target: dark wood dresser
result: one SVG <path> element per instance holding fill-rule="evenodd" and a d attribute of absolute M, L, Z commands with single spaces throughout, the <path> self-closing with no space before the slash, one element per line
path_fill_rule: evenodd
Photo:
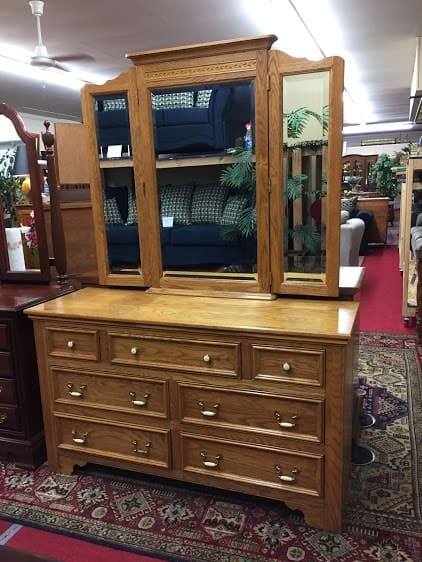
<path fill-rule="evenodd" d="M 34 468 L 43 462 L 46 457 L 36 355 L 32 322 L 22 311 L 27 308 L 73 291 L 73 287 L 67 285 L 15 284 L 0 284 L 0 456 L 13 458 L 18 466 L 26 468 Z"/>

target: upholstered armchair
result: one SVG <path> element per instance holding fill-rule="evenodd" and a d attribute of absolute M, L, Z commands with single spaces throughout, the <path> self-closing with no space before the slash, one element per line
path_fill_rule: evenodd
<path fill-rule="evenodd" d="M 359 266 L 359 251 L 365 230 L 365 222 L 359 218 L 349 218 L 349 213 L 346 211 L 341 211 L 340 240 L 340 266 Z"/>

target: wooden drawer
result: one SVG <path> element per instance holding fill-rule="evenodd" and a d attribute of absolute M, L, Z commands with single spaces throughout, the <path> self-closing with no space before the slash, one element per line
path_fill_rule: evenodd
<path fill-rule="evenodd" d="M 11 430 L 19 430 L 20 428 L 19 420 L 18 415 L 18 406 L 8 406 L 0 405 L 0 430 L 4 429 Z"/>
<path fill-rule="evenodd" d="M 209 374 L 233 377 L 240 377 L 240 342 L 221 342 L 171 338 L 166 338 L 144 335 L 135 335 L 110 332 L 108 336 L 109 340 L 109 358 L 112 363 L 130 365 L 137 365 L 145 367 L 156 367 L 174 370 L 193 371 L 198 374 Z"/>
<path fill-rule="evenodd" d="M 49 356 L 64 358 L 80 359 L 94 361 L 99 361 L 100 356 L 99 347 L 99 334 L 98 330 L 67 329 L 48 327 L 46 330 L 47 344 L 47 348 Z"/>
<path fill-rule="evenodd" d="M 76 450 L 100 457 L 107 457 L 108 459 L 127 460 L 164 468 L 169 468 L 170 450 L 170 431 L 144 427 L 132 427 L 118 426 L 106 423 L 98 423 L 92 420 L 72 419 L 56 416 L 58 443 L 59 449 L 76 451 Z"/>
<path fill-rule="evenodd" d="M 184 472 L 204 476 L 203 482 L 209 485 L 222 486 L 221 482 L 217 483 L 212 480 L 231 481 L 275 489 L 281 489 L 319 497 L 323 496 L 323 475 L 324 459 L 322 455 L 310 454 L 293 451 L 273 449 L 226 441 L 220 441 L 181 432 L 182 468 Z"/>
<path fill-rule="evenodd" d="M 13 353 L 7 352 L 0 352 L 0 376 L 3 377 L 14 377 L 13 359 L 12 354 Z"/>
<path fill-rule="evenodd" d="M 10 350 L 10 336 L 9 325 L 7 324 L 1 323 L 0 326 L 0 350 L 4 350 L 6 351 Z"/>
<path fill-rule="evenodd" d="M 252 361 L 253 377 L 257 379 L 278 382 L 282 382 L 323 387 L 325 383 L 325 350 L 295 349 L 287 347 L 279 347 L 252 345 Z"/>
<path fill-rule="evenodd" d="M 137 378 L 129 379 L 114 375 L 87 373 L 80 373 L 79 371 L 51 368 L 54 391 L 54 402 L 59 403 L 69 403 L 81 405 L 85 408 L 93 408 L 109 412 L 108 416 L 117 411 L 165 418 L 169 418 L 168 397 L 168 382 L 145 378 L 141 375 Z"/>
<path fill-rule="evenodd" d="M 7 379 L 0 379 L 0 403 L 7 404 L 16 404 L 16 394 L 15 381 Z"/>
<path fill-rule="evenodd" d="M 306 440 L 319 443 L 323 442 L 324 401 L 316 399 L 303 399 L 279 395 L 258 393 L 251 391 L 239 391 L 228 389 L 220 389 L 198 385 L 178 383 L 178 401 L 181 421 L 187 423 L 202 424 L 207 426 L 250 431 L 262 433 L 262 429 L 269 434 Z"/>

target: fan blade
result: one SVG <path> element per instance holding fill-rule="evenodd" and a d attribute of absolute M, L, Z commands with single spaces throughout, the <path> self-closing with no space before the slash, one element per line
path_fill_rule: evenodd
<path fill-rule="evenodd" d="M 94 61 L 94 57 L 91 56 L 86 54 L 80 53 L 81 54 L 77 53 L 73 54 L 60 56 L 52 56 L 51 58 L 59 62 L 86 61 Z"/>

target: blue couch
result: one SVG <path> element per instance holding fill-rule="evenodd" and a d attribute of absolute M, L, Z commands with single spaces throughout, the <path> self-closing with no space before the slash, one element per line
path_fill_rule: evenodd
<path fill-rule="evenodd" d="M 238 196 L 229 196 L 229 190 L 220 186 L 163 186 L 160 190 L 160 210 L 161 216 L 170 214 L 174 215 L 175 221 L 173 227 L 161 227 L 161 245 L 163 268 L 205 266 L 224 266 L 256 263 L 256 239 L 239 237 L 232 240 L 225 239 L 223 232 L 224 225 L 236 220 L 236 214 L 242 207 L 242 202 L 238 203 Z M 118 209 L 119 221 L 113 224 L 106 218 L 106 230 L 110 268 L 122 266 L 135 267 L 139 265 L 140 250 L 137 223 L 128 224 L 128 217 L 132 215 L 129 207 L 134 204 L 134 199 L 127 187 L 114 187 L 106 190 L 106 200 L 115 199 Z"/>
<path fill-rule="evenodd" d="M 207 90 L 202 87 L 192 87 L 178 90 L 161 91 L 153 96 L 152 110 L 156 154 L 181 153 L 220 152 L 235 145 L 237 139 L 245 134 L 245 123 L 253 120 L 253 82 L 245 82 L 234 85 L 211 85 Z M 110 145 L 121 145 L 126 146 L 131 144 L 128 109 L 122 108 L 109 109 L 106 100 L 110 102 L 111 97 L 122 98 L 122 95 L 116 94 L 112 96 L 98 96 L 96 116 L 98 136 L 98 143 L 106 154 L 106 147 Z"/>
<path fill-rule="evenodd" d="M 234 240 L 224 240 L 221 236 L 222 226 L 212 224 L 194 225 L 178 225 L 168 228 L 161 228 L 161 242 L 162 262 L 164 268 L 179 267 L 191 267 L 209 265 L 227 266 L 241 263 L 256 264 L 256 241 L 251 239 L 238 238 Z M 106 227 L 110 268 L 121 265 L 125 265 L 135 267 L 139 265 L 139 247 L 138 230 L 136 225 L 115 225 Z"/>

